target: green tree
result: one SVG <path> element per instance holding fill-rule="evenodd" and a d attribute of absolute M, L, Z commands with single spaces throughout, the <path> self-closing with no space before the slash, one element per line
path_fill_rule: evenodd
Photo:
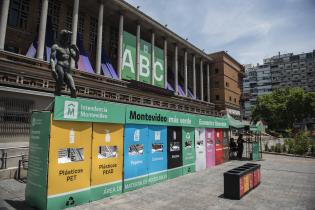
<path fill-rule="evenodd" d="M 286 88 L 276 90 L 269 94 L 264 95 L 257 98 L 257 102 L 252 111 L 252 116 L 255 121 L 264 120 L 268 125 L 270 129 L 277 130 L 291 129 L 294 123 L 301 122 L 304 118 L 314 116 L 315 110 L 315 92 L 307 93 L 301 88 Z"/>

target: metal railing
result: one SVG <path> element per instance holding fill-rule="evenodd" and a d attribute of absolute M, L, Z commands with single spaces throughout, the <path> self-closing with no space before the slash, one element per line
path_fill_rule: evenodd
<path fill-rule="evenodd" d="M 8 156 L 8 151 L 11 150 L 27 150 L 30 148 L 27 146 L 21 146 L 19 147 L 12 147 L 0 148 L 1 155 L 0 158 L 1 163 L 0 168 L 1 169 L 6 169 L 7 167 L 7 161 L 11 159 L 22 158 L 19 160 L 24 159 L 25 159 L 26 155 L 27 157 L 29 156 L 25 154 L 27 153 L 22 153 L 19 155 Z"/>

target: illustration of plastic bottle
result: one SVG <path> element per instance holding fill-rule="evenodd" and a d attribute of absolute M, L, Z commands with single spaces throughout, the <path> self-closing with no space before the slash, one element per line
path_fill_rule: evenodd
<path fill-rule="evenodd" d="M 134 141 L 139 141 L 140 139 L 140 131 L 138 128 L 136 131 L 135 129 L 134 136 Z"/>
<path fill-rule="evenodd" d="M 105 130 L 105 140 L 106 142 L 110 142 L 110 137 L 111 139 L 110 135 L 110 131 L 109 130 Z"/>
<path fill-rule="evenodd" d="M 73 144 L 75 140 L 75 133 L 72 127 L 70 130 L 69 136 L 69 140 L 70 144 Z"/>

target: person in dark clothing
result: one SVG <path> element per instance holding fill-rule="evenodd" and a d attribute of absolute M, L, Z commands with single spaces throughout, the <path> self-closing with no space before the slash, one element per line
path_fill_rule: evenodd
<path fill-rule="evenodd" d="M 241 137 L 243 137 L 242 134 L 239 134 L 239 136 L 237 142 L 238 147 L 238 151 L 237 155 L 238 159 L 242 159 L 243 149 L 244 145 L 242 144 L 245 142 L 243 138 Z"/>
<path fill-rule="evenodd" d="M 229 144 L 230 148 L 230 159 L 232 159 L 236 158 L 236 153 L 238 150 L 237 145 L 234 139 L 235 138 L 230 138 L 230 146 Z"/>

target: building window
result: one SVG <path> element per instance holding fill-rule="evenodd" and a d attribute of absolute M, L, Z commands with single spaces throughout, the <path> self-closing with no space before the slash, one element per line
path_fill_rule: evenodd
<path fill-rule="evenodd" d="M 89 45 L 89 49 L 90 53 L 94 53 L 96 49 L 97 37 L 97 26 L 98 22 L 96 18 L 92 17 L 90 17 L 90 27 L 89 36 L 90 40 Z"/>
<path fill-rule="evenodd" d="M 229 83 L 227 81 L 226 83 L 226 87 L 229 87 Z"/>
<path fill-rule="evenodd" d="M 9 14 L 8 21 L 8 25 L 14 27 L 25 29 L 27 28 L 27 21 L 29 10 L 30 1 L 28 0 L 12 0 L 10 4 Z"/>
<path fill-rule="evenodd" d="M 0 131 L 1 129 L 0 136 L 2 138 L 7 138 L 9 139 L 13 137 L 11 136 L 23 136 L 27 137 L 27 135 L 29 135 L 31 116 L 32 111 L 34 108 L 34 102 L 30 100 L 25 100 L 13 98 L 4 97 L 0 97 Z"/>
<path fill-rule="evenodd" d="M 59 18 L 60 14 L 61 2 L 58 0 L 50 0 L 49 2 L 48 11 L 48 15 L 51 19 L 52 28 L 53 34 L 53 39 L 56 40 L 57 40 L 59 32 Z"/>
<path fill-rule="evenodd" d="M 83 35 L 84 36 L 85 29 L 84 31 L 85 25 L 85 13 L 81 12 L 79 12 L 78 23 L 78 33 L 81 39 L 83 40 L 84 39 Z"/>
<path fill-rule="evenodd" d="M 220 96 L 218 95 L 216 95 L 216 100 L 220 100 Z"/>
<path fill-rule="evenodd" d="M 232 97 L 230 95 L 229 100 L 230 101 L 232 101 Z"/>
<path fill-rule="evenodd" d="M 216 74 L 220 71 L 219 70 L 217 67 L 215 70 L 215 74 Z"/>
<path fill-rule="evenodd" d="M 72 8 L 68 6 L 67 9 L 66 13 L 65 28 L 67 30 L 72 31 L 72 20 L 73 12 Z"/>
<path fill-rule="evenodd" d="M 234 103 L 236 103 L 236 98 L 234 98 Z"/>
<path fill-rule="evenodd" d="M 219 88 L 219 81 L 215 81 L 215 88 Z"/>

